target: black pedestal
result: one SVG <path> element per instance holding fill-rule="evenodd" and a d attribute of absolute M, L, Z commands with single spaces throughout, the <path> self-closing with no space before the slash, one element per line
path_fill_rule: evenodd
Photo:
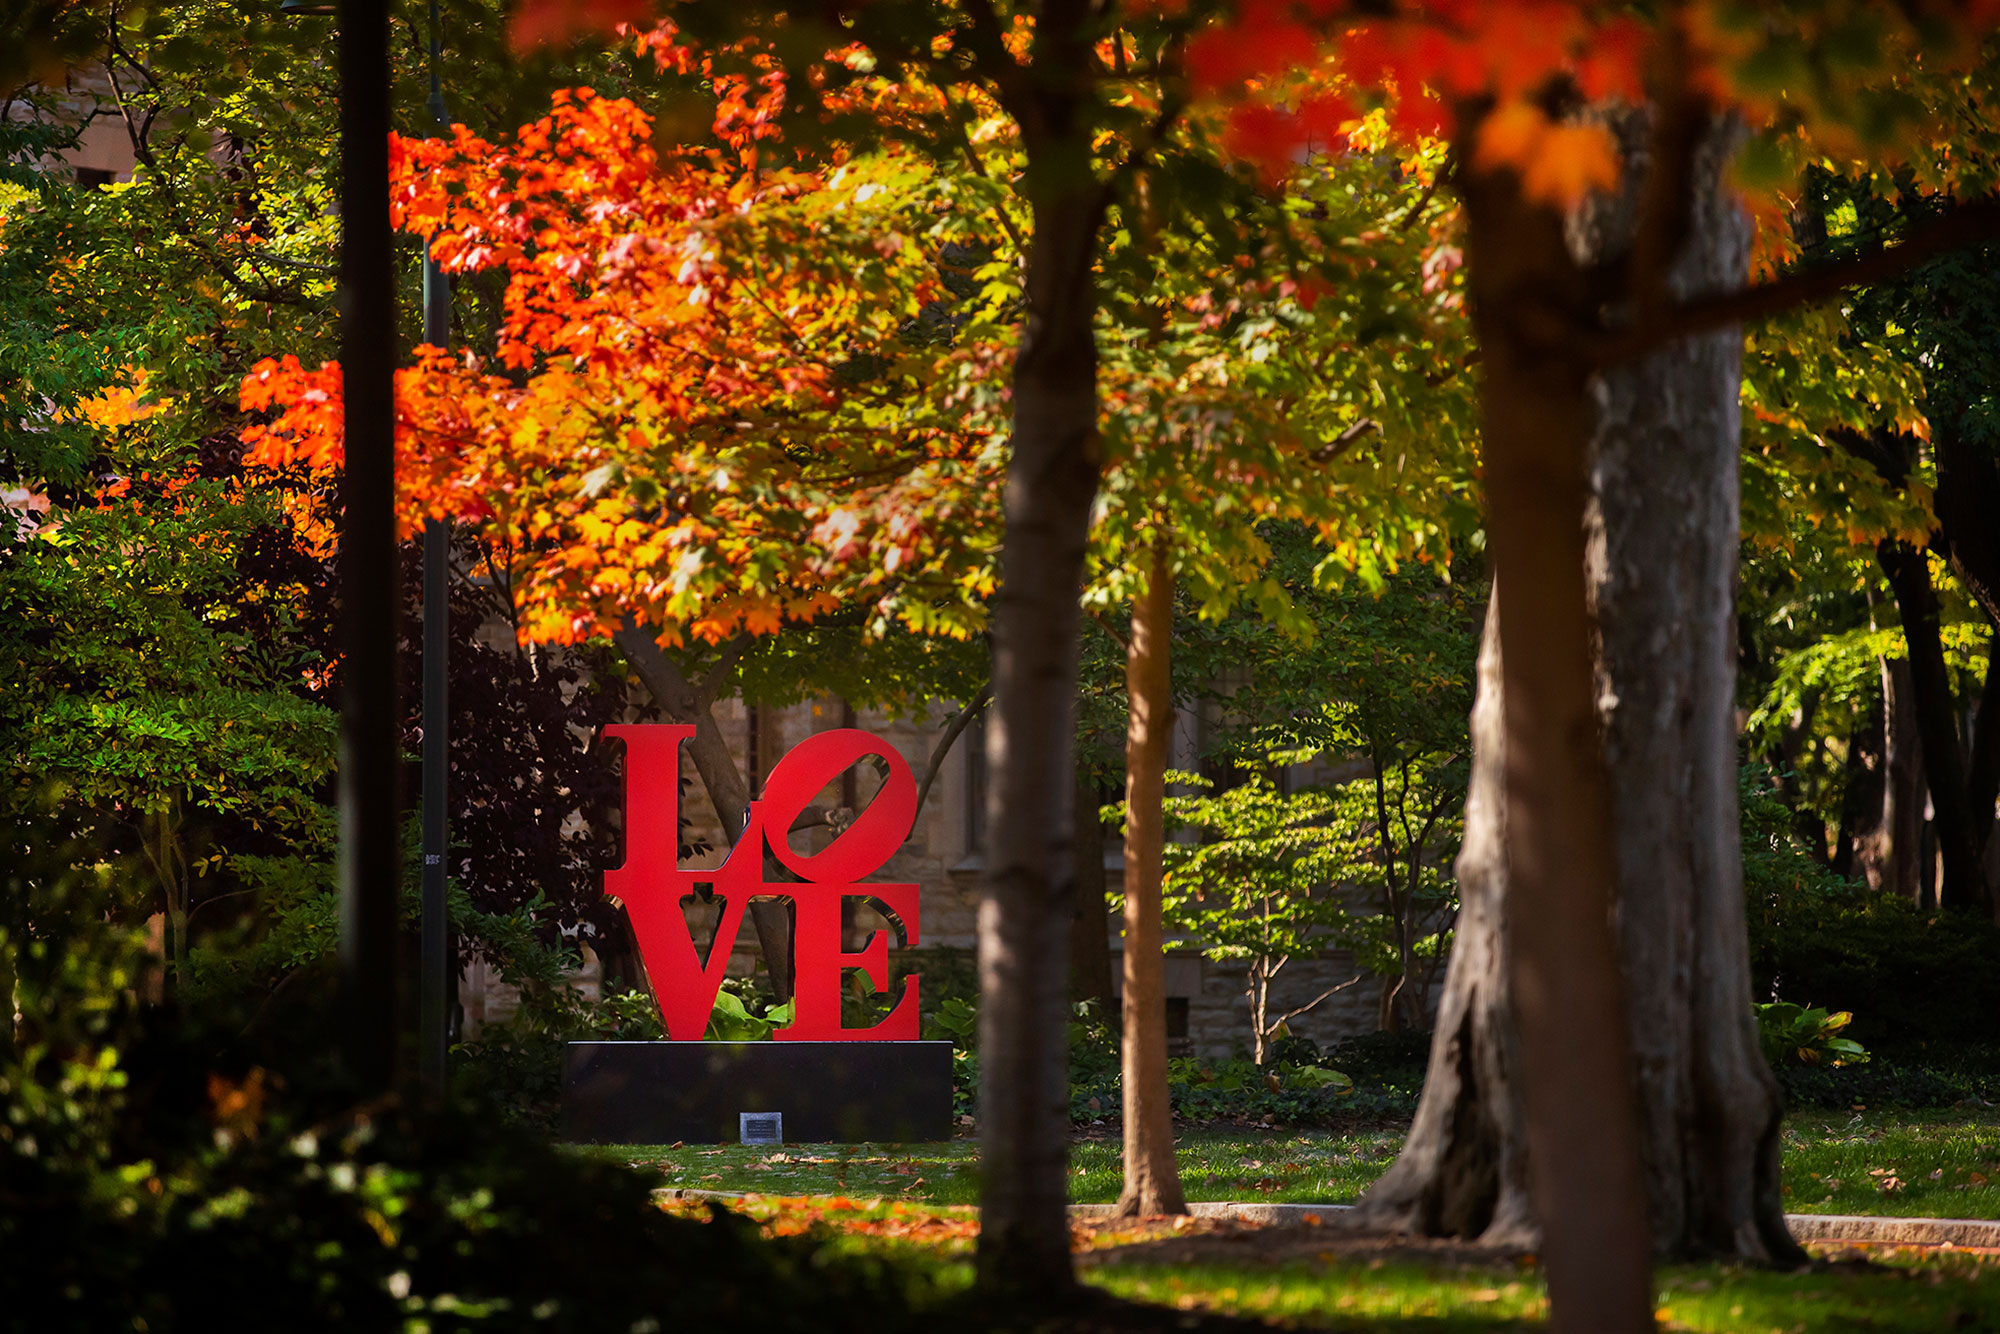
<path fill-rule="evenodd" d="M 737 1142 L 740 1113 L 782 1113 L 786 1143 L 908 1142 L 946 1140 L 952 1136 L 951 1043 L 942 1041 L 894 1042 L 657 1042 L 570 1042 L 566 1052 L 562 1111 L 564 1137 L 572 1142 L 653 1144 Z"/>

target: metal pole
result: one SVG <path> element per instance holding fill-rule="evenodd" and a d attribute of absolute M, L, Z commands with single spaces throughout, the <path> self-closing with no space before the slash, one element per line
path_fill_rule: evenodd
<path fill-rule="evenodd" d="M 345 390 L 345 464 L 340 485 L 339 575 L 342 720 L 338 792 L 340 823 L 338 878 L 341 900 L 340 986 L 346 1068 L 364 1094 L 385 1092 L 394 1085 L 398 1049 L 396 944 L 399 885 L 398 721 L 396 671 L 398 569 L 393 466 L 394 262 L 388 203 L 389 80 L 387 0 L 343 0 L 339 35 L 341 95 L 341 345 Z"/>
<path fill-rule="evenodd" d="M 448 747 L 447 672 L 449 612 L 448 597 L 450 530 L 448 521 L 433 519 L 425 523 L 423 583 L 422 864 L 419 993 L 419 1067 L 424 1089 L 440 1094 L 446 1084 L 451 990 L 446 856 L 447 846 Z M 424 263 L 424 341 L 441 348 L 449 346 L 450 282 L 426 248 Z M 430 112 L 441 129 L 448 123 L 441 89 L 438 5 L 430 0 Z"/>

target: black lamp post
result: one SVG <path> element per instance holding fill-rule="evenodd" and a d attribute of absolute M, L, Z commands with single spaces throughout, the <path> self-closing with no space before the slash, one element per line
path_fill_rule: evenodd
<path fill-rule="evenodd" d="M 398 1049 L 396 947 L 399 880 L 398 728 L 396 650 L 398 586 L 393 447 L 393 380 L 395 353 L 394 253 L 388 206 L 388 137 L 390 130 L 387 0 L 342 0 L 339 13 L 342 254 L 340 269 L 341 347 L 345 392 L 345 464 L 341 481 L 339 526 L 341 738 L 338 784 L 340 831 L 338 870 L 341 905 L 340 990 L 347 1069 L 365 1094 L 386 1091 L 395 1085 Z"/>
<path fill-rule="evenodd" d="M 366 1091 L 386 1089 L 395 1083 L 398 1048 L 396 918 L 400 874 L 395 636 L 397 592 L 393 462 L 394 274 L 388 211 L 387 138 L 390 126 L 386 0 L 282 0 L 281 13 L 299 16 L 339 16 L 343 233 L 341 275 L 342 357 L 346 390 L 346 462 L 341 487 L 339 644 L 342 653 L 339 881 L 342 907 L 341 996 L 348 1069 Z M 437 1093 L 445 1084 L 449 1017 L 449 939 L 445 857 L 448 744 L 447 688 L 449 527 L 433 519 L 425 526 L 423 583 L 422 850 L 418 1065 L 423 1087 Z M 427 250 L 424 263 L 425 341 L 444 348 L 449 341 L 449 282 Z M 440 128 L 448 123 L 441 91 L 438 7 L 430 0 L 430 112 Z"/>
<path fill-rule="evenodd" d="M 431 518 L 425 524 L 423 560 L 422 843 L 418 1050 L 420 1079 L 428 1092 L 441 1092 L 446 1082 L 451 979 L 446 870 L 449 717 L 447 712 L 448 594 L 450 531 L 448 521 Z M 426 246 L 423 272 L 424 340 L 440 349 L 449 346 L 450 289 L 448 280 Z M 448 116 L 441 89 L 438 0 L 430 0 L 430 85 L 428 109 L 439 128 L 447 128 Z"/>

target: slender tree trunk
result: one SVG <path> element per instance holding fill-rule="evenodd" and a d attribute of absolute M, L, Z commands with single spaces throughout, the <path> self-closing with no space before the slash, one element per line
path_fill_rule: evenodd
<path fill-rule="evenodd" d="M 1507 963 L 1517 1019 L 1531 1180 L 1556 1329 L 1610 1332 L 1652 1330 L 1652 1289 L 1626 1006 L 1609 919 L 1616 865 L 1607 777 L 1599 740 L 1584 544 L 1588 452 L 1593 428 L 1590 376 L 1576 337 L 1596 320 L 1589 284 L 1567 248 L 1563 217 L 1524 198 L 1515 175 L 1508 173 L 1464 173 L 1469 294 L 1484 362 L 1481 407 L 1487 485 L 1489 551 L 1508 593 L 1500 602 L 1510 918 Z"/>
<path fill-rule="evenodd" d="M 1597 685 L 1616 823 L 1617 926 L 1631 1016 L 1649 1233 L 1659 1252 L 1792 1261 L 1800 1254 L 1784 1229 L 1778 1194 L 1777 1094 L 1757 1048 L 1751 1009 L 1735 803 L 1733 579 L 1739 338 L 1722 333 L 1669 349 L 1597 383 L 1591 584 L 1602 653 Z M 1460 872 L 1461 910 L 1425 1095 L 1404 1156 L 1367 1201 L 1377 1216 L 1423 1231 L 1518 1241 L 1534 1233 L 1518 1204 L 1521 1153 L 1538 1163 L 1548 1141 L 1517 1131 L 1508 1104 L 1518 1083 L 1534 1089 L 1533 1067 L 1513 1065 L 1496 962 L 1510 929 L 1518 935 L 1534 909 L 1518 887 L 1523 862 L 1514 857 L 1505 913 L 1498 910 L 1494 848 L 1524 843 L 1513 781 L 1497 803 L 1492 718 L 1495 644 L 1490 621 L 1474 718 L 1475 759 Z M 1741 280 L 1744 223 L 1717 184 L 1722 153 L 1713 134 L 1701 151 L 1692 243 L 1670 275 L 1675 296 L 1695 295 Z M 1497 545 L 1502 633 L 1527 573 Z M 1531 675 L 1499 653 L 1506 694 Z M 1508 727 L 1506 773 L 1518 774 L 1518 729 Z M 1523 1002 L 1519 1038 L 1526 1058 L 1531 1014 Z M 1494 487 L 1496 517 L 1508 493 Z M 1541 1195 L 1540 1218 L 1555 1217 Z"/>
<path fill-rule="evenodd" d="M 1071 920 L 1071 1000 L 1096 1000 L 1108 1016 L 1115 997 L 1111 968 L 1104 828 L 1099 809 L 1104 804 L 1095 776 L 1078 767 L 1073 805 L 1075 826 L 1075 899 Z"/>
<path fill-rule="evenodd" d="M 666 656 L 650 629 L 630 619 L 613 637 L 657 705 L 671 720 L 697 729 L 687 748 L 727 840 L 733 847 L 744 831 L 751 797 L 749 786 L 714 715 L 712 703 L 704 699 L 676 664 Z M 748 910 L 777 1004 L 792 999 L 793 915 L 787 903 L 777 898 L 753 899 Z"/>
<path fill-rule="evenodd" d="M 1967 796 L 1975 841 L 1981 846 L 1986 864 L 1991 868 L 1996 801 L 2000 801 L 2000 620 L 1989 624 L 1988 660 L 1971 726 L 1972 738 L 1968 763 Z M 2000 882 L 1989 868 L 1986 883 L 1996 899 L 2000 901 Z M 2000 916 L 2000 902 L 1996 901 L 1996 916 Z"/>
<path fill-rule="evenodd" d="M 1864 870 L 1871 868 L 1870 886 L 1917 903 L 1922 895 L 1920 857 L 1925 789 L 1921 743 L 1917 728 L 1914 695 L 1907 658 L 1881 660 L 1884 725 L 1884 779 L 1881 814 L 1872 848 L 1863 862 Z"/>
<path fill-rule="evenodd" d="M 1092 259 L 1105 196 L 1091 175 L 1089 139 L 1079 115 L 1089 53 L 1080 10 L 1049 8 L 1036 32 L 1038 86 L 1011 106 L 1028 146 L 1033 232 L 1027 259 L 1025 326 L 1013 376 L 1013 438 L 1005 489 L 1001 584 L 994 601 L 994 710 L 989 727 L 988 879 L 979 919 L 982 1213 L 976 1265 L 983 1288 L 1040 1296 L 1065 1290 L 1074 1283 L 1067 1213 L 1068 1098 L 1066 1036 L 1069 929 L 1073 897 L 1072 821 L 1074 701 L 1078 675 L 1079 601 L 1090 513 L 1099 478 Z"/>
<path fill-rule="evenodd" d="M 1943 872 L 1938 889 L 1939 906 L 1992 917 L 1993 899 L 1981 859 L 1983 839 L 1978 836 L 1968 797 L 1965 760 L 1958 729 L 1955 698 L 1942 648 L 1938 601 L 1931 583 L 1926 553 L 1890 538 L 1878 546 L 1878 558 L 1894 592 L 1905 634 L 1919 730 Z"/>
<path fill-rule="evenodd" d="M 1839 823 L 1831 869 L 1840 876 L 1862 874 L 1873 884 L 1881 872 L 1870 863 L 1873 842 L 1878 836 L 1886 784 L 1886 770 L 1884 750 L 1885 709 L 1879 700 L 1850 732 L 1843 778 Z"/>
<path fill-rule="evenodd" d="M 1173 578 L 1164 539 L 1156 538 L 1145 589 L 1133 602 L 1127 669 L 1129 716 L 1126 751 L 1127 817 L 1124 857 L 1123 1035 L 1121 1065 L 1124 1182 L 1116 1213 L 1123 1218 L 1187 1212 L 1177 1170 L 1167 1067 L 1162 889 L 1165 776 L 1172 731 L 1171 652 Z"/>

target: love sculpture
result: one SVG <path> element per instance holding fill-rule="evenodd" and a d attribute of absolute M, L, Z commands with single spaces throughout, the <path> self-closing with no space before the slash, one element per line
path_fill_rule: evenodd
<path fill-rule="evenodd" d="M 917 813 L 916 788 L 909 766 L 897 750 L 860 729 L 816 732 L 787 753 L 770 773 L 762 798 L 749 804 L 743 831 L 721 866 L 701 871 L 678 868 L 679 749 L 696 732 L 692 725 L 612 725 L 604 731 L 626 743 L 626 862 L 605 875 L 605 893 L 625 905 L 670 1040 L 693 1041 L 703 1037 L 748 905 L 754 897 L 783 896 L 795 903 L 794 1021 L 771 1036 L 784 1041 L 912 1041 L 918 1036 L 918 978 L 905 977 L 901 996 L 886 1019 L 863 1029 L 841 1025 L 841 998 L 845 969 L 859 969 L 882 992 L 888 992 L 887 932 L 877 930 L 858 953 L 842 950 L 842 905 L 846 899 L 877 899 L 901 920 L 909 946 L 918 944 L 919 885 L 867 882 L 908 836 Z M 790 828 L 824 786 L 854 764 L 871 756 L 887 762 L 885 782 L 865 809 L 821 851 L 801 854 L 788 842 Z M 723 907 L 706 963 L 700 960 L 682 902 L 707 884 Z M 766 853 L 799 881 L 766 881 Z"/>
<path fill-rule="evenodd" d="M 667 1041 L 584 1040 L 566 1046 L 562 1114 L 567 1139 L 601 1143 L 909 1142 L 949 1139 L 953 1125 L 953 1048 L 948 1041 L 918 1041 L 918 979 L 907 976 L 890 1015 L 869 1028 L 846 1028 L 841 1022 L 842 983 L 849 968 L 864 972 L 881 992 L 889 991 L 888 932 L 877 930 L 857 953 L 842 948 L 842 906 L 849 899 L 876 900 L 901 921 L 909 946 L 918 942 L 919 885 L 867 880 L 891 858 L 914 824 L 918 794 L 908 764 L 894 748 L 863 731 L 844 729 L 814 734 L 778 762 L 720 867 L 688 871 L 678 867 L 679 750 L 696 730 L 688 725 L 614 725 L 604 732 L 625 742 L 626 854 L 623 866 L 605 873 L 605 893 L 624 904 L 667 1030 Z M 750 901 L 765 896 L 787 897 L 796 905 L 794 1019 L 768 1041 L 703 1041 L 709 1019 Z M 818 852 L 800 853 L 787 836 L 819 791 L 854 764 L 872 757 L 886 765 L 883 784 L 863 811 Z M 682 905 L 706 885 L 722 909 L 704 962 Z M 782 870 L 767 878 L 767 858 Z"/>

